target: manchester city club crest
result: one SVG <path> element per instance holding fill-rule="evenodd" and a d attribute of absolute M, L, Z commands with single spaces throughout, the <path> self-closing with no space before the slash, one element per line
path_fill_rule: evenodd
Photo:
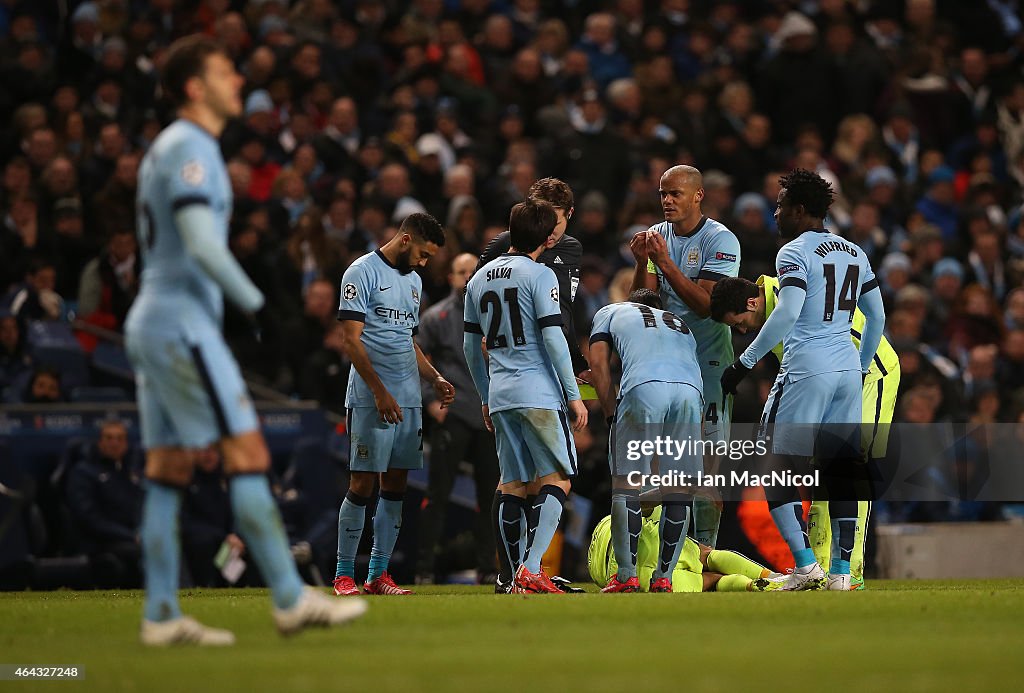
<path fill-rule="evenodd" d="M 686 265 L 689 267 L 696 267 L 699 262 L 699 250 L 696 248 L 691 248 L 688 252 L 687 256 Z"/>
<path fill-rule="evenodd" d="M 411 291 L 413 301 L 418 305 L 420 301 L 420 297 L 418 292 L 414 287 Z"/>

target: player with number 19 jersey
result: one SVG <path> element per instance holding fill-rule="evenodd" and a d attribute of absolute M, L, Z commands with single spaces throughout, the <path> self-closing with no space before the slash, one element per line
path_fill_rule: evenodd
<path fill-rule="evenodd" d="M 695 388 L 699 394 L 703 392 L 700 368 L 697 361 L 697 344 L 686 323 L 673 313 L 632 302 L 609 304 L 597 312 L 592 323 L 590 342 L 605 341 L 610 342 L 623 364 L 618 397 L 621 401 L 634 387 L 648 382 L 681 383 Z"/>

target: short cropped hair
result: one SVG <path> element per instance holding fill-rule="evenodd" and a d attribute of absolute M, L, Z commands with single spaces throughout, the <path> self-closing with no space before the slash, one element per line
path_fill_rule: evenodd
<path fill-rule="evenodd" d="M 710 304 L 710 317 L 717 322 L 722 322 L 727 313 L 742 313 L 747 311 L 747 303 L 748 299 L 757 297 L 759 293 L 758 285 L 743 277 L 727 277 L 716 282 L 711 293 Z"/>
<path fill-rule="evenodd" d="M 551 233 L 557 223 L 557 219 L 553 205 L 543 200 L 531 197 L 524 201 L 517 204 L 512 208 L 509 221 L 510 243 L 511 247 L 520 252 L 531 253 L 543 244 Z"/>
<path fill-rule="evenodd" d="M 185 86 L 190 79 L 204 75 L 208 57 L 215 54 L 227 55 L 225 48 L 215 39 L 199 34 L 193 34 L 177 40 L 169 47 L 162 75 L 163 92 L 176 108 L 183 106 L 187 101 Z"/>
<path fill-rule="evenodd" d="M 631 292 L 628 297 L 628 301 L 648 306 L 657 309 L 662 309 L 663 305 L 660 295 L 656 292 L 645 288 L 640 288 Z"/>
<path fill-rule="evenodd" d="M 429 214 L 417 212 L 409 215 L 402 223 L 399 230 L 400 233 L 408 233 L 418 240 L 429 242 L 441 247 L 445 245 L 445 234 L 443 228 L 436 218 Z"/>
<path fill-rule="evenodd" d="M 780 186 L 786 190 L 786 198 L 791 205 L 802 204 L 810 216 L 816 218 L 824 218 L 827 214 L 835 195 L 830 183 L 816 173 L 803 169 L 797 169 L 779 179 Z"/>
<path fill-rule="evenodd" d="M 531 199 L 537 199 L 548 203 L 555 208 L 567 212 L 574 207 L 574 198 L 571 188 L 563 181 L 557 178 L 543 178 L 534 182 L 528 190 L 527 197 Z"/>

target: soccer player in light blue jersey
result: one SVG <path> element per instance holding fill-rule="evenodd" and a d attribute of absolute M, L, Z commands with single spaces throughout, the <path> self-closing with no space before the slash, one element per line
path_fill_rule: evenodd
<path fill-rule="evenodd" d="M 646 234 L 637 234 L 630 245 L 637 263 L 632 289 L 645 288 L 660 291 L 665 309 L 680 317 L 690 329 L 697 343 L 697 356 L 703 383 L 704 418 L 703 429 L 705 438 L 713 442 L 728 441 L 732 414 L 732 397 L 720 390 L 721 373 L 734 359 L 731 333 L 728 327 L 710 319 L 710 296 L 715 283 L 722 278 L 737 276 L 740 264 L 740 245 L 734 234 L 721 223 L 702 214 L 701 204 L 704 195 L 702 174 L 693 166 L 677 165 L 666 170 L 660 180 L 659 192 L 665 221 L 650 228 Z M 698 542 L 712 547 L 716 545 L 721 513 L 720 502 L 699 494 L 694 500 L 694 536 Z"/>
<path fill-rule="evenodd" d="M 407 595 L 412 593 L 396 585 L 387 570 L 402 522 L 402 510 L 409 469 L 422 469 L 422 403 L 419 377 L 431 382 L 442 407 L 454 401 L 454 387 L 435 370 L 413 339 L 418 327 L 422 279 L 413 268 L 424 267 L 445 241 L 443 229 L 434 217 L 424 213 L 413 213 L 404 220 L 397 235 L 377 251 L 362 256 L 352 263 L 342 277 L 338 318 L 344 326 L 345 351 L 352 364 L 346 395 L 350 443 L 350 486 L 339 511 L 338 561 L 333 591 L 340 596 L 359 594 L 354 578 L 354 564 L 365 521 L 366 508 L 378 480 L 380 491 L 373 520 L 373 539 L 368 576 L 363 588 L 368 594 Z"/>
<path fill-rule="evenodd" d="M 882 337 L 885 316 L 877 281 L 863 250 L 824 229 L 824 218 L 835 196 L 829 183 L 813 172 L 798 169 L 780 179 L 781 188 L 775 215 L 781 234 L 792 239 L 780 251 L 775 261 L 780 289 L 776 307 L 753 342 L 722 376 L 722 390 L 730 394 L 755 364 L 780 341 L 784 344 L 779 374 L 764 406 L 761 431 L 772 430 L 772 453 L 785 458 L 790 467 L 799 459 L 817 455 L 819 460 L 834 465 L 853 465 L 859 442 L 822 452 L 822 436 L 815 427 L 842 427 L 860 423 L 862 412 L 861 388 Z M 850 590 L 850 556 L 853 551 L 857 513 L 857 500 L 847 493 L 829 499 L 833 538 L 833 548 L 828 578 L 815 559 L 809 541 L 801 502 L 794 487 L 768 501 L 772 516 L 794 556 L 796 568 L 790 575 L 771 580 L 766 589 L 797 590 L 822 588 Z M 865 315 L 859 353 L 850 339 L 850 327 L 857 307 Z"/>
<path fill-rule="evenodd" d="M 613 431 L 610 437 L 609 460 L 613 479 L 611 533 L 618 569 L 602 592 L 638 592 L 637 553 L 642 523 L 639 493 L 642 489 L 629 479 L 630 473 L 651 474 L 652 456 L 639 456 L 633 460 L 615 445 L 619 433 L 668 436 L 677 441 L 699 440 L 703 408 L 701 374 L 696 355 L 697 344 L 684 321 L 672 313 L 662 310 L 660 296 L 647 288 L 631 292 L 628 301 L 605 306 L 594 316 L 590 341 L 590 358 L 594 384 L 604 412 Z M 689 520 L 689 505 L 692 499 L 687 488 L 662 488 L 662 511 L 659 522 L 660 545 L 658 562 L 650 581 L 649 592 L 673 592 L 672 575 L 680 556 Z M 659 458 L 657 473 L 679 472 L 694 477 L 702 468 L 701 456 L 697 453 L 684 455 L 678 459 Z M 610 362 L 613 352 L 618 354 L 623 368 L 616 402 L 611 379 Z"/>
<path fill-rule="evenodd" d="M 562 324 L 558 280 L 553 270 L 537 262 L 556 223 L 555 209 L 547 202 L 529 199 L 512 207 L 509 224 L 511 250 L 479 268 L 466 287 L 464 350 L 474 383 L 481 397 L 485 425 L 495 433 L 501 476 L 499 548 L 514 568 L 513 593 L 562 593 L 542 571 L 541 560 L 555 533 L 578 464 L 567 409 L 573 418 L 571 428 L 578 431 L 587 425 L 587 411 L 580 396 Z M 527 484 L 537 478 L 542 486 L 532 507 L 526 508 Z M 483 353 L 482 338 L 487 343 L 487 363 Z M 527 513 L 534 513 L 533 521 L 527 522 Z"/>
<path fill-rule="evenodd" d="M 176 105 L 178 118 L 157 137 L 140 166 L 137 199 L 139 244 L 145 264 L 139 293 L 125 324 L 126 349 L 135 371 L 146 468 L 147 488 L 141 529 L 146 591 L 141 637 L 144 644 L 161 646 L 182 643 L 219 646 L 234 644 L 230 631 L 210 628 L 181 613 L 177 597 L 180 555 L 178 519 L 182 495 L 192 476 L 196 452 L 217 443 L 222 451 L 236 527 L 271 590 L 276 626 L 285 635 L 311 625 L 340 624 L 361 615 L 367 607 L 361 601 L 342 605 L 303 585 L 290 554 L 286 536 L 265 475 L 270 457 L 240 371 L 221 335 L 223 295 L 252 316 L 265 300 L 227 250 L 227 230 L 232 207 L 231 189 L 217 140 L 228 120 L 241 114 L 240 92 L 243 81 L 224 49 L 211 39 L 197 35 L 176 41 L 169 49 L 161 76 L 165 93 Z"/>

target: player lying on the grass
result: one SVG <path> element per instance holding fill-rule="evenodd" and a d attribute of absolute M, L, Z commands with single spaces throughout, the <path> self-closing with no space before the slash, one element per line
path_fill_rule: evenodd
<path fill-rule="evenodd" d="M 835 195 L 829 183 L 815 173 L 798 168 L 782 178 L 775 216 L 782 236 L 795 239 L 785 244 L 775 260 L 780 286 L 777 305 L 752 343 L 722 375 L 722 391 L 734 393 L 741 380 L 766 353 L 783 341 L 784 353 L 779 374 L 764 405 L 760 434 L 771 438 L 770 462 L 791 471 L 803 467 L 812 456 L 823 469 L 831 504 L 834 545 L 828 580 L 810 546 L 798 491 L 795 487 L 773 488 L 768 498 L 772 516 L 797 565 L 791 574 L 772 583 L 775 588 L 790 590 L 822 588 L 848 590 L 850 586 L 850 563 L 856 526 L 857 504 L 848 482 L 865 466 L 860 462 L 860 441 L 844 429 L 860 422 L 862 385 L 876 352 L 884 325 L 884 311 L 876 279 L 863 250 L 824 229 L 824 219 Z M 866 316 L 859 353 L 850 341 L 849 328 L 858 306 Z"/>
<path fill-rule="evenodd" d="M 265 300 L 227 248 L 228 223 L 232 207 L 230 184 L 217 140 L 229 119 L 242 113 L 240 94 L 243 81 L 222 45 L 206 37 L 195 35 L 178 40 L 169 48 L 160 74 L 165 95 L 177 106 L 177 119 L 157 136 L 138 171 L 138 231 L 144 264 L 140 290 L 125 324 L 126 349 L 135 371 L 147 484 L 140 537 L 143 549 L 146 591 L 141 640 L 146 645 L 176 644 L 233 645 L 233 633 L 207 627 L 181 614 L 177 596 L 180 556 L 178 521 L 183 489 L 191 482 L 197 451 L 218 443 L 223 455 L 235 525 L 271 590 L 276 626 L 285 635 L 311 625 L 334 625 L 356 618 L 366 610 L 365 602 L 335 603 L 320 592 L 304 586 L 293 561 L 283 526 L 266 478 L 270 457 L 241 373 L 221 334 L 224 296 L 252 317 Z"/>
<path fill-rule="evenodd" d="M 900 367 L 898 355 L 883 335 L 862 386 L 862 447 L 870 458 L 879 459 L 886 455 L 889 426 L 893 419 L 900 376 Z M 743 278 L 728 278 L 719 282 L 712 293 L 711 314 L 713 319 L 731 326 L 742 334 L 759 331 L 774 310 L 780 289 L 778 278 L 762 275 L 755 283 Z M 819 564 L 825 565 L 831 553 L 832 534 L 827 501 L 814 501 L 808 519 L 809 540 Z M 850 560 L 851 585 L 853 589 L 863 589 L 864 538 L 870 513 L 870 502 L 862 499 L 858 504 L 857 524 L 854 547 Z M 864 314 L 857 308 L 850 329 L 851 340 L 858 349 L 865 320 Z M 781 364 L 783 356 L 783 346 L 781 342 L 771 350 Z"/>
<path fill-rule="evenodd" d="M 672 571 L 671 592 L 728 592 L 761 591 L 775 573 L 737 552 L 716 549 L 696 542 L 688 536 L 684 538 L 681 551 Z M 660 569 L 661 554 L 660 521 L 663 506 L 657 505 L 648 517 L 643 517 L 635 554 L 636 562 L 634 569 L 640 574 L 640 591 L 646 591 L 654 576 Z M 612 525 L 614 516 L 605 516 L 594 529 L 588 552 L 588 566 L 591 577 L 596 584 L 603 587 L 613 582 L 621 569 L 616 560 L 616 553 L 613 549 Z"/>
<path fill-rule="evenodd" d="M 481 397 L 485 425 L 495 433 L 501 478 L 499 550 L 505 551 L 509 564 L 516 567 L 513 592 L 561 593 L 541 569 L 541 559 L 555 533 L 577 467 L 575 446 L 566 413 L 566 394 L 573 419 L 573 430 L 582 430 L 587 424 L 587 409 L 582 403 L 561 323 L 558 283 L 554 272 L 537 261 L 557 220 L 551 204 L 530 198 L 514 206 L 509 217 L 510 251 L 482 267 L 468 283 L 465 304 L 464 350 L 474 383 Z M 533 508 L 525 506 L 527 484 L 537 477 L 542 485 Z M 485 334 L 488 357 L 485 362 L 480 336 Z M 527 532 L 527 512 L 536 514 Z"/>
<path fill-rule="evenodd" d="M 386 570 L 402 523 L 402 509 L 409 469 L 422 469 L 422 399 L 419 377 L 431 383 L 443 408 L 454 400 L 455 390 L 437 371 L 412 339 L 418 328 L 422 279 L 413 269 L 424 266 L 445 242 L 444 231 L 436 219 L 425 213 L 413 213 L 404 220 L 397 235 L 378 250 L 356 259 L 343 275 L 338 318 L 345 328 L 345 351 L 352 363 L 346 396 L 350 442 L 350 486 L 339 511 L 337 569 L 333 590 L 340 596 L 359 594 L 354 578 L 354 564 L 365 521 L 365 512 L 377 481 L 381 488 L 373 520 L 373 539 L 368 576 L 363 588 L 369 594 L 406 595 L 412 593 L 397 586 Z"/>
<path fill-rule="evenodd" d="M 636 592 L 641 588 L 637 575 L 637 543 L 641 528 L 639 488 L 628 481 L 630 474 L 651 475 L 653 458 L 649 455 L 626 455 L 616 447 L 616 436 L 629 435 L 668 435 L 679 441 L 699 437 L 702 416 L 701 373 L 696 356 L 696 343 L 685 323 L 673 313 L 663 310 L 660 295 L 648 289 L 638 289 L 629 294 L 629 301 L 605 306 L 594 317 L 590 342 L 591 365 L 594 385 L 612 431 L 609 436 L 609 464 L 612 476 L 612 535 L 619 569 L 602 590 L 608 592 Z M 665 510 L 660 521 L 660 561 L 650 581 L 651 592 L 672 592 L 672 578 L 689 522 L 691 496 L 686 488 L 665 489 L 662 498 Z M 677 460 L 659 459 L 659 472 L 663 474 L 674 471 L 694 476 L 702 469 L 700 454 L 687 454 Z M 623 364 L 617 400 L 611 379 L 611 358 L 614 352 Z"/>

